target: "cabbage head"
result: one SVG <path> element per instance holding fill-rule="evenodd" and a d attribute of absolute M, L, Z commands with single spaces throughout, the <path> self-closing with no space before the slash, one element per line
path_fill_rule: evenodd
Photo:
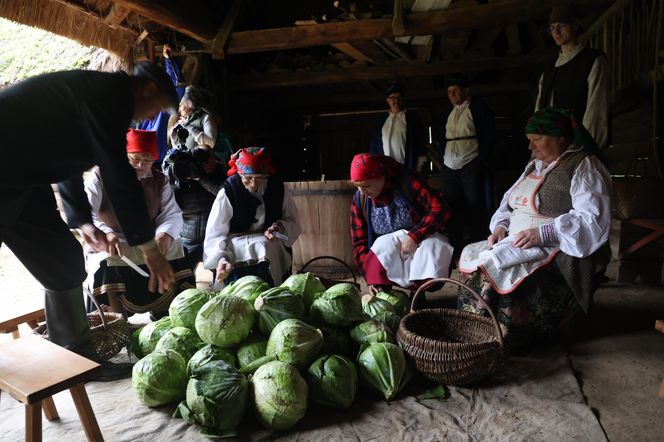
<path fill-rule="evenodd" d="M 409 312 L 411 304 L 411 300 L 409 296 L 404 292 L 399 290 L 391 289 L 385 289 L 376 293 L 375 297 L 384 300 L 388 302 L 394 307 L 395 313 L 399 316 L 403 316 Z"/>
<path fill-rule="evenodd" d="M 169 330 L 174 327 L 170 318 L 171 317 L 166 316 L 154 322 L 151 322 L 144 326 L 139 333 L 138 338 L 138 345 L 143 355 L 146 355 L 152 352 L 163 335 Z"/>
<path fill-rule="evenodd" d="M 132 386 L 141 402 L 150 407 L 154 407 L 179 401 L 185 397 L 185 391 L 187 384 L 186 361 L 178 352 L 170 350 L 164 351 L 154 351 L 137 362 L 132 368 Z"/>
<path fill-rule="evenodd" d="M 406 360 L 402 350 L 399 346 L 389 343 L 375 343 L 367 346 L 360 353 L 358 357 L 358 365 L 360 377 L 367 386 L 380 393 L 389 401 L 395 397 L 410 378 L 411 374 L 407 366 Z"/>
<path fill-rule="evenodd" d="M 183 291 L 174 298 L 171 303 L 169 309 L 169 316 L 173 324 L 176 326 L 186 327 L 194 330 L 195 326 L 195 319 L 198 312 L 203 305 L 212 297 L 213 293 L 207 291 L 191 288 Z"/>
<path fill-rule="evenodd" d="M 394 313 L 395 311 L 394 307 L 389 302 L 371 295 L 364 295 L 361 299 L 362 303 L 362 307 L 365 314 L 370 318 L 372 318 L 378 314 L 387 311 Z"/>
<path fill-rule="evenodd" d="M 249 384 L 245 376 L 232 366 L 221 360 L 208 362 L 195 368 L 192 373 L 186 388 L 186 400 L 179 405 L 173 417 L 181 417 L 190 423 L 197 423 L 203 426 L 208 430 L 213 429 L 221 432 L 235 429 L 239 424 L 245 412 L 249 389 Z"/>
<path fill-rule="evenodd" d="M 237 350 L 237 359 L 239 368 L 243 368 L 254 361 L 266 355 L 267 340 L 261 336 L 253 335 L 241 343 Z"/>
<path fill-rule="evenodd" d="M 232 295 L 243 299 L 252 304 L 258 296 L 261 293 L 270 288 L 269 284 L 258 276 L 248 275 L 240 278 L 231 284 L 225 287 L 220 293 L 220 295 Z"/>
<path fill-rule="evenodd" d="M 251 381 L 254 388 L 254 402 L 258 419 L 264 427 L 280 431 L 289 429 L 305 416 L 307 407 L 308 389 L 306 383 L 294 366 L 280 361 L 274 361 L 265 364 L 256 370 Z"/>
<path fill-rule="evenodd" d="M 176 351 L 187 361 L 202 347 L 205 345 L 196 333 L 196 332 L 185 327 L 173 327 L 160 339 L 155 348 L 155 351 L 173 350 Z"/>
<path fill-rule="evenodd" d="M 206 303 L 199 311 L 196 317 L 195 324 L 195 328 L 199 336 L 204 342 L 225 348 L 232 347 L 236 345 L 248 337 L 253 326 L 255 313 L 251 305 L 246 301 L 239 297 L 218 295 Z"/>
<path fill-rule="evenodd" d="M 314 320 L 321 320 L 330 326 L 345 327 L 350 326 L 364 318 L 359 290 L 353 285 L 349 283 L 341 283 L 333 286 L 328 289 L 319 297 L 313 303 L 311 309 L 311 315 Z"/>
<path fill-rule="evenodd" d="M 258 314 L 258 328 L 264 335 L 269 336 L 275 326 L 284 319 L 294 318 L 299 319 L 304 319 L 305 315 L 304 305 L 302 300 L 298 295 L 294 294 L 286 287 L 275 287 L 260 294 L 256 299 L 254 303 L 254 308 Z"/>
<path fill-rule="evenodd" d="M 279 361 L 295 365 L 300 368 L 305 369 L 316 358 L 323 344 L 323 333 L 318 329 L 297 319 L 286 319 L 278 324 L 273 330 L 268 340 L 266 351 L 266 356 L 275 355 Z"/>
<path fill-rule="evenodd" d="M 233 367 L 237 367 L 237 363 L 235 353 L 231 350 L 226 349 L 209 344 L 208 344 L 198 350 L 189 360 L 187 366 L 187 374 L 190 376 L 194 369 L 212 361 L 222 360 Z"/>
<path fill-rule="evenodd" d="M 323 334 L 323 345 L 319 353 L 323 355 L 330 354 L 335 354 L 352 357 L 355 356 L 349 334 L 347 330 L 343 330 L 331 327 L 319 327 Z"/>
<path fill-rule="evenodd" d="M 372 319 L 383 324 L 389 328 L 393 333 L 397 333 L 401 319 L 396 313 L 392 312 L 386 310 L 378 313 Z"/>
<path fill-rule="evenodd" d="M 359 324 L 352 329 L 350 333 L 351 339 L 356 343 L 360 345 L 367 343 L 389 342 L 395 344 L 396 341 L 391 331 L 383 324 L 374 320 L 370 320 Z"/>
<path fill-rule="evenodd" d="M 309 312 L 310 309 L 313 302 L 326 290 L 325 287 L 318 277 L 309 272 L 292 275 L 281 284 L 282 287 L 287 287 L 294 293 L 300 296 L 303 300 L 306 311 Z"/>
<path fill-rule="evenodd" d="M 338 408 L 347 409 L 352 404 L 355 399 L 358 383 L 357 370 L 354 363 L 348 358 L 338 355 L 327 355 L 319 358 L 310 366 L 307 372 L 307 382 L 309 387 L 311 399 L 316 402 Z"/>

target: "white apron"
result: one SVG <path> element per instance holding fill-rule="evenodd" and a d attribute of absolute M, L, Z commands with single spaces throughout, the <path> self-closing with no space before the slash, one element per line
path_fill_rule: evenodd
<path fill-rule="evenodd" d="M 453 248 L 444 236 L 439 233 L 435 233 L 422 241 L 414 254 L 402 260 L 400 255 L 401 241 L 407 234 L 407 230 L 403 229 L 391 233 L 385 234 L 377 238 L 370 248 L 385 269 L 387 278 L 399 286 L 405 288 L 410 287 L 414 281 L 436 278 L 445 278 L 449 276 L 449 268 L 453 252 Z"/>
<path fill-rule="evenodd" d="M 233 267 L 240 267 L 248 265 L 253 265 L 265 261 L 269 263 L 269 270 L 275 285 L 276 286 L 280 285 L 284 274 L 291 265 L 292 257 L 287 251 L 281 240 L 277 239 L 273 240 L 268 240 L 264 235 L 262 231 L 256 233 L 232 235 L 228 238 L 226 245 L 227 249 L 233 254 L 234 260 Z"/>
<path fill-rule="evenodd" d="M 486 275 L 493 288 L 500 294 L 510 293 L 518 287 L 520 283 L 536 270 L 550 262 L 560 249 L 553 247 L 532 247 L 528 249 L 523 249 L 512 246 L 516 234 L 526 229 L 535 228 L 553 223 L 554 219 L 540 215 L 535 205 L 535 199 L 545 176 L 535 176 L 531 173 L 520 181 L 510 193 L 508 203 L 512 211 L 510 219 L 510 235 L 489 249 L 487 240 L 467 245 L 462 251 L 459 263 L 459 270 L 463 273 L 471 273 L 479 269 Z"/>

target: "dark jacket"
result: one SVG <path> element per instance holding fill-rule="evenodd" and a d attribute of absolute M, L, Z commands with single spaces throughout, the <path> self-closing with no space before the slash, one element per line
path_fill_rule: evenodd
<path fill-rule="evenodd" d="M 415 171 L 418 156 L 422 156 L 426 155 L 424 128 L 417 114 L 413 111 L 406 110 L 406 145 L 405 166 L 410 171 Z M 382 136 L 382 129 L 389 115 L 388 111 L 377 120 L 377 125 L 369 150 L 372 153 L 384 155 Z"/>
<path fill-rule="evenodd" d="M 134 112 L 133 96 L 129 77 L 123 73 L 106 73 L 90 71 L 65 71 L 36 76 L 0 92 L 0 119 L 4 127 L 2 143 L 2 159 L 0 163 L 0 203 L 3 212 L 10 211 L 17 198 L 2 198 L 3 194 L 19 194 L 29 192 L 31 188 L 58 182 L 69 225 L 73 228 L 92 221 L 91 210 L 83 186 L 82 173 L 97 164 L 114 212 L 129 244 L 137 246 L 154 238 L 154 228 L 148 216 L 142 190 L 134 170 L 126 159 L 126 133 Z"/>

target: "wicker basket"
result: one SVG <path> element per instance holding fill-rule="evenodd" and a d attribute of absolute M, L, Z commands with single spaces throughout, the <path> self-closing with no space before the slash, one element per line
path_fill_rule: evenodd
<path fill-rule="evenodd" d="M 97 312 L 87 313 L 87 319 L 90 329 L 92 342 L 97 353 L 102 360 L 107 360 L 117 354 L 129 342 L 130 336 L 130 332 L 128 324 L 122 314 L 118 313 L 102 311 L 97 301 L 91 293 L 87 289 L 83 289 L 86 293 L 93 301 L 97 308 Z M 46 324 L 43 324 L 33 330 L 34 333 L 48 339 L 48 330 Z"/>
<path fill-rule="evenodd" d="M 478 381 L 495 369 L 504 356 L 504 342 L 500 326 L 490 306 L 470 287 L 458 281 L 446 278 L 431 279 L 420 287 L 412 298 L 411 312 L 402 319 L 397 334 L 398 341 L 413 362 L 418 372 L 428 379 L 447 385 L 463 385 Z M 460 286 L 467 290 L 489 311 L 491 318 L 460 310 L 448 309 L 429 309 L 415 310 L 418 298 L 429 287 L 439 282 L 452 283 Z"/>
<path fill-rule="evenodd" d="M 312 263 L 316 261 L 325 259 L 334 261 L 338 262 L 347 268 L 353 279 L 352 283 L 356 288 L 360 289 L 360 285 L 357 280 L 355 273 L 351 267 L 341 259 L 331 256 L 319 256 L 314 258 L 313 258 L 305 263 L 300 270 L 299 273 L 305 273 L 308 266 Z M 327 289 L 334 285 L 340 283 L 349 283 L 348 281 L 336 280 L 326 278 L 316 275 Z"/>

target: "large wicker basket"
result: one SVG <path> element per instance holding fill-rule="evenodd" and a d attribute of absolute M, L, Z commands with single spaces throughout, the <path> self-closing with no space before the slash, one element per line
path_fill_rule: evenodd
<path fill-rule="evenodd" d="M 83 289 L 86 293 L 93 301 L 97 308 L 97 312 L 87 313 L 87 319 L 90 329 L 92 342 L 97 353 L 102 360 L 107 360 L 117 354 L 129 342 L 130 332 L 128 323 L 121 313 L 107 312 L 103 311 L 94 297 L 87 289 Z M 43 324 L 33 330 L 33 332 L 49 340 L 47 325 Z"/>
<path fill-rule="evenodd" d="M 500 326 L 493 311 L 483 298 L 468 286 L 458 281 L 446 278 L 429 280 L 419 288 L 412 299 L 411 312 L 402 319 L 397 334 L 397 339 L 404 350 L 410 357 L 419 373 L 431 380 L 447 385 L 464 385 L 478 381 L 494 370 L 504 356 L 504 342 Z M 418 297 L 426 291 L 430 286 L 440 282 L 451 283 L 462 287 L 467 290 L 489 311 L 491 318 L 460 310 L 448 309 L 424 309 L 416 311 Z"/>

